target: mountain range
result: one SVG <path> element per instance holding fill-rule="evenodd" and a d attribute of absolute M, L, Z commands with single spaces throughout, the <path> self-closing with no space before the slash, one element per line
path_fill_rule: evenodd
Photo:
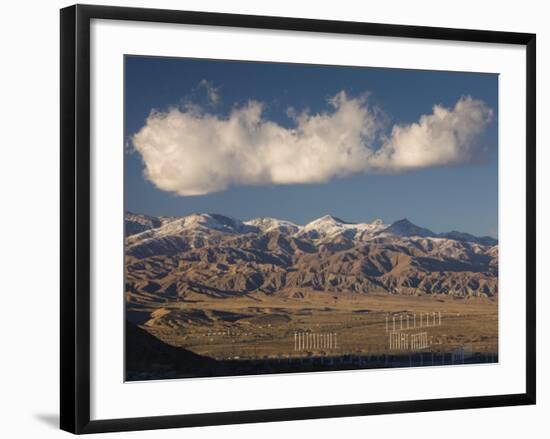
<path fill-rule="evenodd" d="M 219 214 L 195 214 L 179 217 L 154 217 L 127 212 L 125 216 L 126 250 L 126 291 L 128 300 L 135 303 L 144 303 L 178 299 L 191 300 L 202 295 L 224 298 L 234 296 L 280 295 L 300 298 L 313 292 L 365 294 L 384 291 L 393 294 L 444 294 L 456 296 L 493 296 L 498 294 L 498 240 L 488 236 L 480 237 L 456 231 L 437 233 L 403 219 L 388 225 L 379 219 L 369 223 L 350 223 L 329 214 L 302 226 L 277 218 L 259 218 L 243 221 Z"/>

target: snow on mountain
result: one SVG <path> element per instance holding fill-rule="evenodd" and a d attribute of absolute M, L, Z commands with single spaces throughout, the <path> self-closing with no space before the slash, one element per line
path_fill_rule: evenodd
<path fill-rule="evenodd" d="M 475 242 L 484 245 L 498 245 L 498 240 L 489 236 L 477 237 L 468 233 L 466 233 L 455 231 L 448 232 L 442 233 L 438 235 L 440 237 L 463 242 Z"/>
<path fill-rule="evenodd" d="M 348 228 L 349 224 L 338 218 L 330 215 L 326 215 L 324 216 L 312 221 L 304 226 L 303 231 L 308 232 L 314 230 L 320 233 L 325 234 L 334 234 Z"/>
<path fill-rule="evenodd" d="M 426 228 L 420 227 L 405 219 L 399 220 L 389 225 L 378 218 L 371 223 L 351 223 L 331 215 L 326 215 L 301 226 L 286 220 L 267 217 L 256 218 L 243 222 L 237 219 L 218 214 L 193 214 L 181 217 L 155 217 L 135 214 L 127 212 L 126 217 L 126 233 L 132 242 L 139 240 L 180 236 L 203 236 L 221 234 L 233 234 L 264 233 L 277 231 L 286 235 L 318 243 L 324 243 L 337 239 L 344 239 L 354 241 L 365 241 L 377 238 L 426 238 L 434 241 L 442 239 L 463 242 L 471 242 L 487 246 L 497 245 L 499 241 L 490 237 L 476 237 L 470 234 L 455 231 L 437 234 Z"/>
<path fill-rule="evenodd" d="M 143 239 L 160 238 L 172 236 L 177 236 L 185 234 L 207 234 L 213 231 L 229 234 L 256 232 L 256 228 L 245 224 L 238 220 L 233 218 L 217 214 L 192 214 L 187 216 L 176 218 L 166 221 L 156 228 L 147 229 L 141 233 L 132 237 L 135 239 Z"/>
<path fill-rule="evenodd" d="M 274 231 L 279 231 L 285 234 L 290 235 L 294 235 L 300 231 L 301 227 L 289 221 L 276 219 L 277 218 L 264 217 L 260 217 L 262 218 L 257 218 L 244 222 L 244 224 L 258 229 L 264 233 Z"/>
<path fill-rule="evenodd" d="M 215 230 L 221 232 L 234 234 L 237 233 L 246 233 L 251 231 L 255 231 L 255 229 L 242 223 L 241 221 L 227 216 L 216 214 L 191 214 L 193 215 L 186 216 L 169 223 L 163 228 L 164 233 L 171 234 L 175 231 L 181 230 L 202 231 L 208 231 Z"/>
<path fill-rule="evenodd" d="M 440 233 L 438 234 L 426 228 L 420 227 L 412 223 L 407 219 L 403 219 L 393 223 L 388 227 L 377 233 L 377 237 L 391 237 L 414 238 L 428 238 L 433 241 L 442 240 L 455 241 L 467 243 L 467 242 L 487 246 L 493 246 L 498 244 L 498 240 L 488 236 L 477 237 L 471 234 L 455 231 Z"/>
<path fill-rule="evenodd" d="M 339 236 L 343 236 L 350 239 L 364 239 L 375 233 L 388 227 L 379 218 L 372 223 L 352 223 L 346 222 L 336 217 L 330 215 L 326 215 L 309 223 L 303 227 L 299 234 L 315 240 L 320 239 L 333 238 Z"/>

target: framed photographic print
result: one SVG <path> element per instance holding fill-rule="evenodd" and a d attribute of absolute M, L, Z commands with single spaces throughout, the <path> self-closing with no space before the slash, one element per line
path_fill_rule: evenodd
<path fill-rule="evenodd" d="M 208 13 L 77 5 L 61 10 L 61 428 L 74 433 L 85 433 L 531 404 L 535 404 L 535 34 Z"/>

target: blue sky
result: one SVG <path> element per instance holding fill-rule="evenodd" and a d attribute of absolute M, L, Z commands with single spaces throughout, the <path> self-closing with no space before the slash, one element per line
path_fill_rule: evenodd
<path fill-rule="evenodd" d="M 183 215 L 195 212 L 216 212 L 245 220 L 260 216 L 272 216 L 304 224 L 325 214 L 332 214 L 347 221 L 363 222 L 381 218 L 388 223 L 403 218 L 438 232 L 456 230 L 482 235 L 496 235 L 498 220 L 498 76 L 489 74 L 422 71 L 352 67 L 221 61 L 127 56 L 125 60 L 125 132 L 127 151 L 125 158 L 125 208 L 133 212 L 155 215 Z M 284 133 L 296 127 L 297 121 L 287 114 L 290 106 L 298 113 L 308 109 L 310 115 L 329 114 L 335 111 L 327 101 L 342 91 L 352 100 L 368 92 L 367 106 L 381 110 L 377 118 L 382 125 L 371 143 L 377 149 L 391 134 L 394 125 L 406 126 L 418 122 L 421 115 L 431 115 L 435 104 L 452 109 L 462 96 L 469 96 L 484 103 L 495 114 L 473 141 L 483 153 L 467 160 L 409 169 L 400 167 L 381 172 L 377 169 L 364 172 L 338 172 L 326 182 L 274 183 L 256 175 L 243 184 L 235 183 L 235 177 L 228 177 L 228 183 L 221 190 L 211 189 L 200 195 L 179 194 L 158 188 L 164 181 L 156 185 L 144 176 L 145 156 L 139 149 L 132 151 L 133 136 L 146 126 L 152 110 L 162 113 L 176 106 L 183 114 L 190 103 L 200 108 L 196 123 L 206 116 L 224 121 L 236 109 L 245 107 L 250 100 L 262 103 L 262 120 L 276 123 Z M 211 143 L 205 143 L 204 154 L 216 156 L 218 150 L 210 150 Z M 164 185 L 192 184 L 186 181 L 180 184 L 177 174 Z M 165 143 L 161 146 L 170 152 L 173 145 Z"/>

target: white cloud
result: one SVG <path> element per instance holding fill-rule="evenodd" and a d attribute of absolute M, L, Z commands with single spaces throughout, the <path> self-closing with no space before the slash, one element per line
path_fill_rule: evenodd
<path fill-rule="evenodd" d="M 219 103 L 220 99 L 218 88 L 214 87 L 210 82 L 204 79 L 199 82 L 198 88 L 204 88 L 208 99 L 211 104 L 216 105 Z"/>
<path fill-rule="evenodd" d="M 236 108 L 226 117 L 206 113 L 199 107 L 190 105 L 183 108 L 172 108 L 165 112 L 152 112 L 145 125 L 132 139 L 134 147 L 141 155 L 145 166 L 145 176 L 160 189 L 183 195 L 198 195 L 224 190 L 233 185 L 250 185 L 316 183 L 361 172 L 397 172 L 426 167 L 465 163 L 475 159 L 480 152 L 479 137 L 491 119 L 492 110 L 482 102 L 468 97 L 461 98 L 452 110 L 434 105 L 433 114 L 421 116 L 418 123 L 394 126 L 389 135 L 384 135 L 382 119 L 377 111 L 368 105 L 366 95 L 350 99 L 343 90 L 329 100 L 330 110 L 319 114 L 288 112 L 294 123 L 292 128 L 287 128 L 262 117 L 263 105 L 255 100 Z"/>
<path fill-rule="evenodd" d="M 454 165 L 469 162 L 476 159 L 480 153 L 479 137 L 492 118 L 493 112 L 484 102 L 468 97 L 462 97 L 451 110 L 435 104 L 432 115 L 422 115 L 418 123 L 394 126 L 389 137 L 373 158 L 371 165 L 384 169 L 399 171 L 445 165 Z"/>

